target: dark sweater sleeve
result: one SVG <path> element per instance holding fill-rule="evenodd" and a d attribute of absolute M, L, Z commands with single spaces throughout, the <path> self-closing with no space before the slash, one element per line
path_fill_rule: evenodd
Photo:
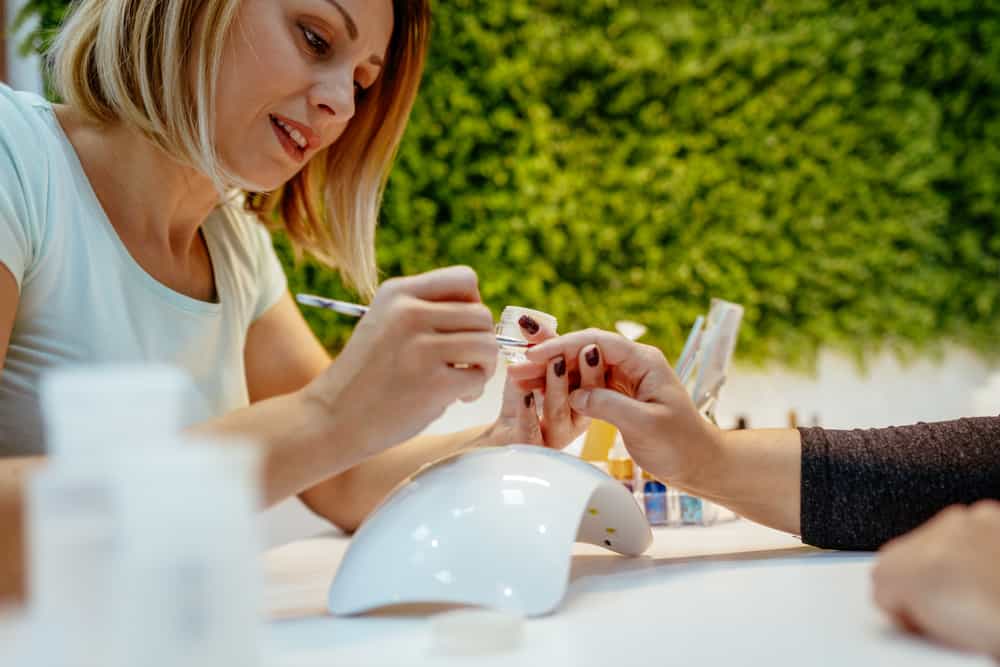
<path fill-rule="evenodd" d="M 813 428 L 800 428 L 802 444 L 801 483 L 801 529 L 803 542 L 823 548 L 873 551 L 889 540 L 913 529 L 947 506 L 954 504 L 969 504 L 982 499 L 1000 499 L 1000 416 L 879 429 L 842 431 Z"/>

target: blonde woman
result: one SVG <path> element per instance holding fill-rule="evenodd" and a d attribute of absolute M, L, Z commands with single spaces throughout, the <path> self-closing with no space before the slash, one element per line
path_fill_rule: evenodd
<path fill-rule="evenodd" d="M 543 440 L 530 395 L 509 393 L 497 423 L 464 433 L 408 441 L 454 400 L 478 398 L 498 359 L 491 314 L 480 302 L 475 273 L 461 266 L 388 282 L 377 290 L 373 242 L 380 197 L 417 91 L 428 39 L 429 0 L 81 0 L 55 44 L 53 74 L 64 106 L 0 87 L 0 457 L 0 531 L 5 565 L 0 590 L 15 591 L 21 576 L 18 523 L 20 484 L 43 452 L 36 388 L 45 369 L 80 362 L 165 361 L 180 365 L 194 376 L 203 402 L 202 430 L 250 435 L 267 446 L 266 497 L 270 502 L 298 493 L 312 509 L 350 531 L 394 483 L 426 461 L 473 443 Z M 287 292 L 284 276 L 262 223 L 281 225 L 297 244 L 336 267 L 362 294 L 375 297 L 343 353 L 333 363 L 305 324 Z M 579 429 L 553 399 L 546 430 L 550 443 L 561 444 Z"/>

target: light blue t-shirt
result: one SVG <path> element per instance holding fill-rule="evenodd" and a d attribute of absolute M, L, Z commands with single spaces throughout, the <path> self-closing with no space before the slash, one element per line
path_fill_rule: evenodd
<path fill-rule="evenodd" d="M 150 276 L 131 256 L 105 214 L 83 170 L 75 150 L 61 128 L 48 101 L 34 95 L 14 91 L 0 84 L 0 262 L 10 270 L 18 284 L 20 297 L 5 365 L 0 374 L 0 456 L 19 456 L 44 453 L 44 441 L 38 406 L 39 378 L 46 369 L 70 364 L 166 362 L 181 367 L 193 376 L 199 394 L 194 416 L 204 420 L 249 404 L 243 357 L 249 326 L 280 299 L 286 290 L 285 277 L 266 230 L 248 214 L 220 207 L 202 226 L 215 273 L 218 303 L 203 302 L 175 292 Z M 149 206 L 156 206 L 157 192 L 149 192 Z"/>

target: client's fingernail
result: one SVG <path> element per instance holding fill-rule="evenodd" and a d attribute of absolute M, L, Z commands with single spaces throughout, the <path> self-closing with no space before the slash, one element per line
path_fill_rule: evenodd
<path fill-rule="evenodd" d="M 566 371 L 566 363 L 564 357 L 559 357 L 555 363 L 553 368 L 554 372 L 557 377 L 561 377 L 565 375 Z"/>
<path fill-rule="evenodd" d="M 570 395 L 570 404 L 572 408 L 578 411 L 582 411 L 585 410 L 589 402 L 591 392 L 587 390 L 577 390 Z"/>
<path fill-rule="evenodd" d="M 524 400 L 525 407 L 531 407 L 534 401 L 534 393 L 529 393 L 525 395 Z"/>
<path fill-rule="evenodd" d="M 592 367 L 596 367 L 600 361 L 600 354 L 598 348 L 594 347 L 585 354 L 585 358 L 588 365 Z"/>
<path fill-rule="evenodd" d="M 522 328 L 530 334 L 535 334 L 540 330 L 540 325 L 531 317 L 527 315 L 523 315 L 519 318 L 518 322 L 521 328 Z"/>

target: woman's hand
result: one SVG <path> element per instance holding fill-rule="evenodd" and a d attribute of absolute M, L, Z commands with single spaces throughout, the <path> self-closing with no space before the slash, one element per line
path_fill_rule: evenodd
<path fill-rule="evenodd" d="M 1000 503 L 986 501 L 970 507 L 958 506 L 946 509 L 922 527 L 885 545 L 873 574 L 874 596 L 877 604 L 904 628 L 957 648 L 988 654 L 1000 660 Z"/>
<path fill-rule="evenodd" d="M 526 355 L 530 363 L 510 368 L 508 372 L 523 391 L 545 388 L 546 404 L 553 389 L 554 365 L 565 359 L 567 374 L 578 372 L 591 375 L 591 380 L 578 388 L 555 386 L 555 394 L 569 390 L 569 404 L 576 415 L 602 419 L 617 426 L 633 459 L 644 469 L 660 478 L 687 487 L 706 464 L 715 458 L 721 447 L 721 432 L 702 418 L 659 349 L 629 341 L 618 334 L 592 329 L 548 340 L 528 350 Z M 598 373 L 603 376 L 600 380 L 592 376 Z"/>
<path fill-rule="evenodd" d="M 544 385 L 523 387 L 520 381 L 519 366 L 509 367 L 500 414 L 497 420 L 473 445 L 493 445 L 519 443 L 541 445 L 556 449 L 565 447 L 583 432 L 589 424 L 589 418 L 571 409 L 569 399 L 571 392 L 580 388 L 596 388 L 604 386 L 605 368 L 595 345 L 581 350 L 572 368 L 561 355 L 537 367 L 539 376 L 544 379 Z M 525 340 L 537 344 L 556 337 L 556 333 L 526 314 L 518 321 Z M 540 420 L 535 402 L 535 389 L 541 389 L 545 386 Z"/>
<path fill-rule="evenodd" d="M 361 320 L 346 346 L 328 370 L 303 390 L 304 399 L 320 408 L 320 414 L 337 415 L 338 425 L 357 450 L 352 453 L 359 461 L 416 435 L 457 399 L 471 401 L 479 397 L 496 367 L 498 350 L 491 311 L 481 303 L 475 271 L 467 267 L 451 267 L 411 277 L 388 280 L 380 287 L 368 313 Z"/>

